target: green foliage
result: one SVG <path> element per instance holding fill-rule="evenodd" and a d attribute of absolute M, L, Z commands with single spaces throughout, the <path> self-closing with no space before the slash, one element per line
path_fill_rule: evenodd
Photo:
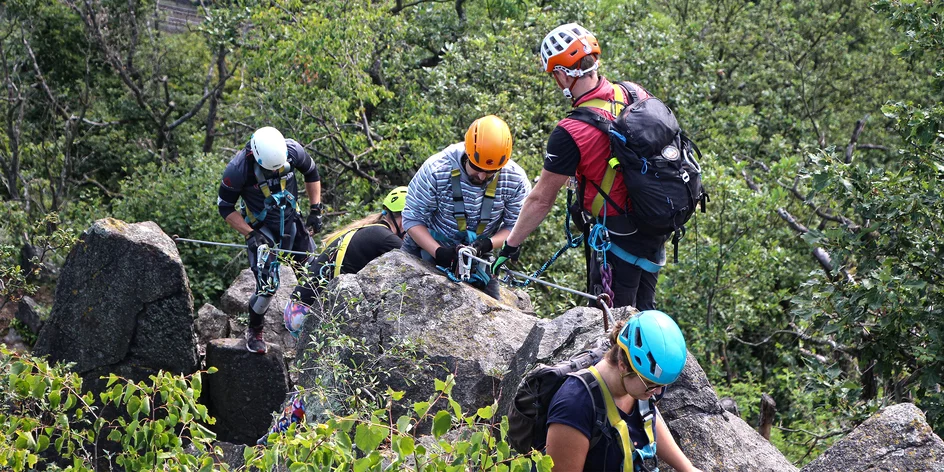
<path fill-rule="evenodd" d="M 56 469 L 67 466 L 72 470 L 91 471 L 103 460 L 131 470 L 161 468 L 165 470 L 196 470 L 212 462 L 208 456 L 213 435 L 203 424 L 213 424 L 214 420 L 207 415 L 206 407 L 197 403 L 202 386 L 202 373 L 185 376 L 176 376 L 161 372 L 138 384 L 111 374 L 105 391 L 96 398 L 89 392 L 83 392 L 81 376 L 68 371 L 68 366 L 51 366 L 42 360 L 14 353 L 0 345 L 0 423 L 4 424 L 3 440 L 0 444 L 0 466 L 5 470 L 35 470 L 41 468 Z M 188 444 L 200 454 L 200 458 L 183 452 Z M 114 451 L 108 454 L 103 446 L 106 439 L 114 445 Z"/>
<path fill-rule="evenodd" d="M 130 222 L 155 221 L 168 235 L 191 239 L 222 242 L 243 243 L 237 232 L 231 229 L 218 214 L 216 203 L 218 183 L 226 163 L 218 158 L 206 155 L 196 155 L 176 163 L 148 164 L 135 169 L 133 174 L 122 182 L 122 197 L 113 204 L 112 216 Z M 183 243 L 178 243 L 178 250 L 187 269 L 191 289 L 197 306 L 217 298 L 229 285 L 245 265 L 245 252 L 238 249 Z"/>

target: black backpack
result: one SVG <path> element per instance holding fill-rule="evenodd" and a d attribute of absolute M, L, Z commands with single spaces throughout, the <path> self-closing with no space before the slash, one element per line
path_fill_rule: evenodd
<path fill-rule="evenodd" d="M 513 401 L 509 408 L 508 415 L 509 426 L 508 435 L 508 443 L 520 453 L 525 454 L 534 449 L 542 449 L 546 443 L 548 409 L 554 395 L 570 374 L 580 378 L 591 394 L 595 415 L 593 436 L 590 442 L 591 449 L 604 433 L 604 429 L 608 424 L 604 405 L 597 405 L 591 387 L 597 385 L 593 374 L 585 369 L 601 360 L 606 351 L 605 346 L 595 349 L 584 351 L 566 360 L 551 366 L 539 364 L 525 375 L 519 385 Z M 576 375 L 580 370 L 582 375 Z"/>
<path fill-rule="evenodd" d="M 660 100 L 647 93 L 650 97 L 639 100 L 637 92 L 638 85 L 630 82 L 621 82 L 615 86 L 621 87 L 630 102 L 625 104 L 616 119 L 612 121 L 586 107 L 579 107 L 570 112 L 569 117 L 592 125 L 609 135 L 612 155 L 618 160 L 618 167 L 628 191 L 631 208 L 627 209 L 615 202 L 598 186 L 594 184 L 610 205 L 620 209 L 641 233 L 656 236 L 665 236 L 674 233 L 676 247 L 685 223 L 690 219 L 699 204 L 703 213 L 708 196 L 701 183 L 701 168 L 694 156 L 702 157 L 696 145 L 683 133 L 673 112 Z"/>

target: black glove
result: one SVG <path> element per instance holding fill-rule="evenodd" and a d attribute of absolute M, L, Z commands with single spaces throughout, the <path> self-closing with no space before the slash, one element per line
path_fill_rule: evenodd
<path fill-rule="evenodd" d="M 471 245 L 475 250 L 477 256 L 483 258 L 489 253 L 493 250 L 493 244 L 490 238 L 482 236 L 473 241 Z"/>
<path fill-rule="evenodd" d="M 312 234 L 320 233 L 323 227 L 323 219 L 321 213 L 324 206 L 320 203 L 310 205 L 310 211 L 306 221 L 306 225 Z"/>
<path fill-rule="evenodd" d="M 454 270 L 455 269 L 458 257 L 458 246 L 441 246 L 436 249 L 435 260 L 436 265 L 442 267 Z"/>
<path fill-rule="evenodd" d="M 254 229 L 246 238 L 246 243 L 249 250 L 255 253 L 260 246 L 265 245 L 272 247 L 275 244 L 264 234 Z"/>
<path fill-rule="evenodd" d="M 491 266 L 490 271 L 493 276 L 498 274 L 503 265 L 510 260 L 516 262 L 518 261 L 520 254 L 520 247 L 511 246 L 506 243 L 505 242 L 502 247 L 497 258 Z"/>

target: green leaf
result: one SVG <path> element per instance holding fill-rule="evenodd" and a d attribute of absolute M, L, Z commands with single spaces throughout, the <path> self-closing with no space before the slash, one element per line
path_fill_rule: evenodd
<path fill-rule="evenodd" d="M 390 387 L 388 386 L 386 394 L 391 397 L 394 401 L 398 401 L 401 400 L 405 393 L 404 391 L 395 391 Z"/>
<path fill-rule="evenodd" d="M 421 417 L 425 415 L 428 411 L 431 405 L 430 402 L 418 402 L 414 404 L 414 410 L 417 414 L 417 415 Z"/>
<path fill-rule="evenodd" d="M 476 415 L 484 420 L 490 420 L 494 414 L 493 410 L 492 405 L 487 406 L 478 409 Z"/>
<path fill-rule="evenodd" d="M 413 438 L 408 436 L 400 438 L 398 442 L 399 446 L 399 453 L 405 456 L 413 454 L 415 447 L 415 442 Z"/>
<path fill-rule="evenodd" d="M 434 416 L 432 432 L 435 438 L 441 437 L 444 433 L 448 431 L 452 423 L 452 417 L 446 410 L 441 410 Z"/>
<path fill-rule="evenodd" d="M 356 428 L 354 443 L 361 451 L 368 452 L 375 450 L 379 445 L 387 436 L 388 428 L 379 425 L 367 424 L 359 424 Z"/>

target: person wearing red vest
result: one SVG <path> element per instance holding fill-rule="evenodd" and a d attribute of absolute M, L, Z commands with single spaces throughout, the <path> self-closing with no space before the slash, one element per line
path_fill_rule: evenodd
<path fill-rule="evenodd" d="M 509 260 L 517 260 L 521 245 L 529 234 L 537 228 L 552 208 L 560 190 L 570 179 L 574 179 L 579 190 L 576 208 L 571 208 L 576 221 L 583 223 L 588 241 L 586 247 L 588 292 L 610 294 L 614 307 L 633 306 L 640 310 L 654 309 L 654 299 L 658 273 L 665 262 L 665 243 L 669 237 L 642 235 L 624 214 L 633 210 L 621 172 L 608 172 L 611 154 L 609 137 L 592 125 L 572 118 L 563 118 L 548 138 L 543 170 L 537 183 L 525 201 L 518 220 L 504 244 L 492 268 L 494 274 Z M 651 96 L 642 86 L 630 83 L 625 87 L 612 84 L 598 73 L 600 49 L 599 43 L 591 33 L 575 22 L 557 27 L 544 38 L 539 49 L 544 70 L 552 75 L 565 97 L 571 100 L 574 109 L 584 106 L 612 121 L 630 95 L 635 94 L 638 101 Z M 596 224 L 607 230 L 593 232 L 589 229 Z"/>

